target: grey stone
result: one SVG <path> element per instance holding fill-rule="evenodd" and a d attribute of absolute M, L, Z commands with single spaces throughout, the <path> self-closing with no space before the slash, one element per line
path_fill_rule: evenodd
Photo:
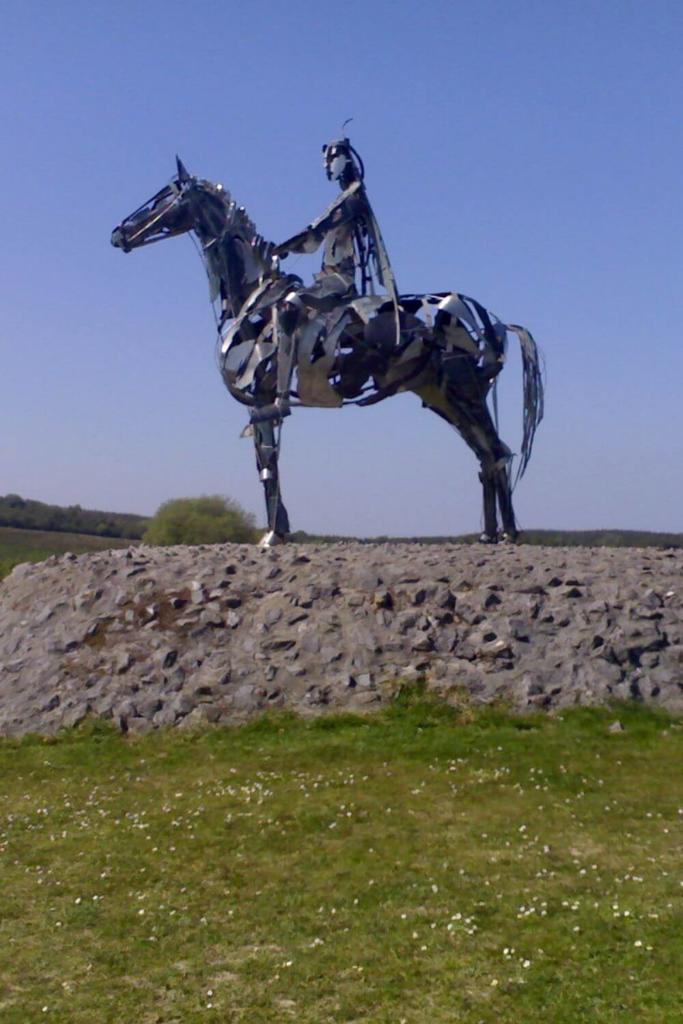
<path fill-rule="evenodd" d="M 158 711 L 157 711 L 152 720 L 152 723 L 155 728 L 162 728 L 172 726 L 174 725 L 177 717 L 175 711 L 171 705 L 165 705 Z"/>
<path fill-rule="evenodd" d="M 131 734 L 143 735 L 152 730 L 153 726 L 151 722 L 145 718 L 138 717 L 127 718 L 125 731 Z"/>
<path fill-rule="evenodd" d="M 139 613 L 139 617 L 142 624 L 149 624 L 153 622 L 158 618 L 160 611 L 160 605 L 157 603 L 153 603 L 143 607 Z"/>
<path fill-rule="evenodd" d="M 157 697 L 149 697 L 136 702 L 137 710 L 140 717 L 147 719 L 153 718 L 158 711 L 160 711 L 163 705 L 163 701 Z"/>
<path fill-rule="evenodd" d="M 194 687 L 193 693 L 196 698 L 202 700 L 212 696 L 214 691 L 212 686 L 207 683 L 200 683 Z"/>
<path fill-rule="evenodd" d="M 90 710 L 90 705 L 84 701 L 80 701 L 72 707 L 64 711 L 61 720 L 62 727 L 67 728 L 73 728 L 82 722 L 87 716 Z"/>
<path fill-rule="evenodd" d="M 106 718 L 111 718 L 113 714 L 113 709 L 119 697 L 112 693 L 104 694 L 93 702 L 93 710 L 99 717 Z"/>
<path fill-rule="evenodd" d="M 200 710 L 205 721 L 213 723 L 217 722 L 222 716 L 222 711 L 220 707 L 214 704 L 202 704 L 196 710 Z"/>
<path fill-rule="evenodd" d="M 123 720 L 127 720 L 128 718 L 135 717 L 138 715 L 136 704 L 130 699 L 125 699 L 116 706 L 114 712 L 115 716 Z"/>
<path fill-rule="evenodd" d="M 3 581 L 0 609 L 0 731 L 19 734 L 29 728 L 52 733 L 65 715 L 82 705 L 125 726 L 137 719 L 167 726 L 192 715 L 191 724 L 216 716 L 218 721 L 238 720 L 281 703 L 310 714 L 332 706 L 357 706 L 363 674 L 382 680 L 425 677 L 444 694 L 465 690 L 476 703 L 504 697 L 518 706 L 560 707 L 630 696 L 675 710 L 683 694 L 683 605 L 679 595 L 683 552 L 638 552 L 614 549 L 482 548 L 448 544 L 435 546 L 342 543 L 322 546 L 286 547 L 265 557 L 246 546 L 225 545 L 104 552 L 30 566 Z"/>
<path fill-rule="evenodd" d="M 42 626 L 46 622 L 54 615 L 55 605 L 48 603 L 36 617 L 35 622 L 36 626 Z"/>
<path fill-rule="evenodd" d="M 396 628 L 400 633 L 404 633 L 416 627 L 418 622 L 422 617 L 419 612 L 412 610 L 399 613 L 396 617 L 395 622 Z"/>
<path fill-rule="evenodd" d="M 298 642 L 299 649 L 306 653 L 317 654 L 320 650 L 321 644 L 319 636 L 311 631 L 303 633 Z"/>
<path fill-rule="evenodd" d="M 196 705 L 196 701 L 194 697 L 187 693 L 181 692 L 172 701 L 170 706 L 177 717 L 188 715 L 193 710 Z"/>
<path fill-rule="evenodd" d="M 226 622 L 216 607 L 212 608 L 211 605 L 207 605 L 200 615 L 200 624 L 212 628 L 220 628 L 224 627 Z"/>
<path fill-rule="evenodd" d="M 131 652 L 127 650 L 117 651 L 114 661 L 113 668 L 115 673 L 119 675 L 126 673 L 134 663 L 134 658 Z"/>
<path fill-rule="evenodd" d="M 282 608 L 277 606 L 270 606 L 264 610 L 262 622 L 269 628 L 276 624 L 282 618 L 283 612 Z"/>
<path fill-rule="evenodd" d="M 449 587 L 441 585 L 443 586 L 438 587 L 434 595 L 433 601 L 436 606 L 441 609 L 454 609 L 456 604 L 456 599 Z"/>
<path fill-rule="evenodd" d="M 169 669 L 176 664 L 178 656 L 178 652 L 176 648 L 170 647 L 164 647 L 155 653 L 155 661 L 159 664 L 161 668 L 165 670 Z"/>
<path fill-rule="evenodd" d="M 245 711 L 253 709 L 256 703 L 255 688 L 249 685 L 243 685 L 238 688 L 232 696 L 232 707 L 239 711 Z"/>

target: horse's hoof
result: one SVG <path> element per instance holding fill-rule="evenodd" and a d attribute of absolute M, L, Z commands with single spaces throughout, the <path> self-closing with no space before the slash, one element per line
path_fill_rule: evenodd
<path fill-rule="evenodd" d="M 265 549 L 286 543 L 286 537 L 271 530 L 266 533 L 261 539 L 259 543 L 259 548 Z"/>
<path fill-rule="evenodd" d="M 479 542 L 483 544 L 496 544 L 498 541 L 498 535 L 490 535 L 486 533 L 482 533 L 479 538 Z"/>

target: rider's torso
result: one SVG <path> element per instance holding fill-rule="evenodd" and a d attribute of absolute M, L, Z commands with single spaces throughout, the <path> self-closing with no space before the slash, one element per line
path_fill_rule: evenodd
<path fill-rule="evenodd" d="M 364 261 L 364 254 L 358 251 L 358 247 L 363 244 L 363 236 L 367 237 L 367 203 L 356 194 L 347 198 L 335 212 L 335 218 L 340 222 L 329 229 L 325 239 L 322 266 L 322 274 L 337 274 L 346 280 L 350 288 L 355 284 L 356 270 Z"/>

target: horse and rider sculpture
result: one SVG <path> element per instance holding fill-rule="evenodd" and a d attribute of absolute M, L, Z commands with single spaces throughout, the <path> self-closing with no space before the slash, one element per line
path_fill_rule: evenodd
<path fill-rule="evenodd" d="M 512 502 L 512 453 L 497 434 L 496 379 L 504 364 L 508 333 L 516 333 L 520 342 L 523 384 L 523 433 L 515 484 L 524 473 L 543 412 L 543 385 L 538 350 L 529 330 L 502 322 L 476 300 L 455 292 L 399 294 L 382 236 L 365 189 L 363 161 L 345 136 L 322 148 L 327 179 L 337 182 L 340 192 L 324 213 L 298 234 L 275 246 L 258 234 L 251 219 L 222 186 L 190 175 L 178 158 L 175 178 L 113 230 L 111 242 L 125 252 L 173 236 L 192 232 L 199 242 L 210 284 L 212 301 L 220 302 L 217 355 L 224 382 L 232 395 L 248 407 L 258 469 L 264 487 L 268 529 L 262 543 L 268 546 L 285 541 L 291 529 L 281 494 L 278 461 L 283 419 L 297 406 L 336 408 L 347 404 L 368 405 L 410 390 L 458 431 L 479 460 L 483 497 L 483 541 L 516 540 L 518 533 Z M 310 285 L 280 267 L 290 253 L 312 253 L 323 245 L 322 268 Z"/>

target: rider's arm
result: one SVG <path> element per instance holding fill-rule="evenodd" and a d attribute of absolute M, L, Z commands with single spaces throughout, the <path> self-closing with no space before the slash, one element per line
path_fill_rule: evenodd
<path fill-rule="evenodd" d="M 324 238 L 324 234 L 309 226 L 308 228 L 274 247 L 274 254 L 284 258 L 289 252 L 300 253 L 312 253 L 316 251 Z"/>
<path fill-rule="evenodd" d="M 363 204 L 355 195 L 344 198 L 336 206 L 301 232 L 276 246 L 273 253 L 284 258 L 288 252 L 303 253 L 312 253 L 316 251 L 328 232 L 332 229 L 357 218 L 364 210 Z"/>

